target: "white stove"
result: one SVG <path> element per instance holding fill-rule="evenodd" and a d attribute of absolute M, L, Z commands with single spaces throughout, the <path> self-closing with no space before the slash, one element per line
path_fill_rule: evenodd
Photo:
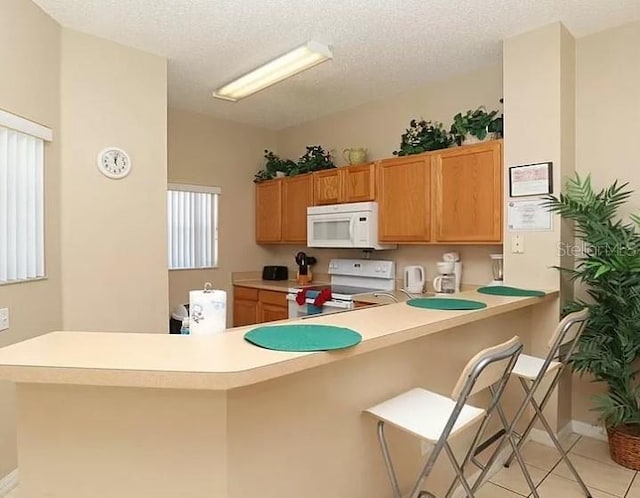
<path fill-rule="evenodd" d="M 289 318 L 298 318 L 306 315 L 331 313 L 354 308 L 356 296 L 379 291 L 393 291 L 395 287 L 395 263 L 391 261 L 351 259 L 332 259 L 329 264 L 328 272 L 331 276 L 331 285 L 308 286 L 288 289 L 287 299 L 289 303 Z M 315 306 L 316 297 L 323 291 L 327 295 L 327 288 L 330 293 L 330 299 L 324 301 L 321 306 Z M 298 304 L 296 299 L 301 292 L 305 293 L 303 304 Z"/>

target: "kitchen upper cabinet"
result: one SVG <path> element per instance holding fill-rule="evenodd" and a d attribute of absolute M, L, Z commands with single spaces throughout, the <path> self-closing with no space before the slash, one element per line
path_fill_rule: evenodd
<path fill-rule="evenodd" d="M 255 230 L 257 243 L 267 244 L 280 243 L 306 243 L 307 239 L 306 232 L 306 207 L 313 205 L 313 177 L 310 173 L 293 177 L 282 179 L 271 180 L 256 184 L 256 225 Z"/>
<path fill-rule="evenodd" d="M 283 180 L 277 180 L 267 181 L 257 184 L 255 188 L 256 210 L 255 230 L 257 243 L 279 243 L 282 239 L 282 189 Z"/>
<path fill-rule="evenodd" d="M 375 197 L 375 167 L 374 163 L 368 163 L 359 165 L 349 166 L 316 172 L 313 174 L 314 178 L 314 205 L 322 205 L 344 203 L 372 201 Z"/>
<path fill-rule="evenodd" d="M 430 157 L 426 155 L 419 155 L 381 161 L 377 167 L 377 198 L 379 205 L 379 238 L 381 242 L 408 243 L 429 242 L 431 234 L 431 214 L 430 210 L 431 194 L 431 178 Z"/>
<path fill-rule="evenodd" d="M 307 207 L 313 206 L 313 178 L 312 174 L 306 174 L 285 179 L 282 183 L 282 242 L 307 244 Z"/>
<path fill-rule="evenodd" d="M 503 182 L 502 167 L 502 143 L 498 140 L 487 143 L 444 150 L 432 156 L 433 184 L 434 240 L 440 242 L 459 243 L 463 242 L 476 243 L 499 243 L 502 239 L 502 207 L 503 201 L 502 186 Z"/>

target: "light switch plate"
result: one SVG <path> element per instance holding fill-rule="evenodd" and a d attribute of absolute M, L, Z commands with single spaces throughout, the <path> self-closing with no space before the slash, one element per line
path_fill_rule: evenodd
<path fill-rule="evenodd" d="M 0 310 L 0 331 L 6 330 L 9 329 L 9 309 L 7 308 L 3 308 L 1 309 Z"/>

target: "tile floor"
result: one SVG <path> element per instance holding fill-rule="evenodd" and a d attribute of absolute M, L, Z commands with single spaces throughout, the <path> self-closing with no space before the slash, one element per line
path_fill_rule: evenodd
<path fill-rule="evenodd" d="M 593 498 L 640 498 L 640 473 L 627 469 L 616 464 L 610 459 L 606 442 L 576 436 L 570 440 L 570 459 L 592 493 Z M 584 498 L 582 492 L 570 475 L 555 449 L 535 442 L 528 442 L 523 451 L 523 457 L 528 466 L 532 478 L 536 484 L 541 498 Z M 508 469 L 503 469 L 481 488 L 476 498 L 520 498 L 531 495 L 519 467 L 515 463 Z M 5 498 L 19 498 L 19 488 L 4 497 Z"/>
<path fill-rule="evenodd" d="M 610 459 L 606 442 L 575 436 L 569 443 L 571 461 L 592 493 L 593 498 L 640 498 L 640 477 L 639 473 L 617 465 Z M 564 464 L 560 462 L 560 457 L 555 449 L 535 442 L 528 442 L 523 451 L 523 456 L 541 498 L 580 498 L 584 495 Z M 531 495 L 518 464 L 514 463 L 510 468 L 501 470 L 486 483 L 477 495 L 478 498 L 520 498 Z"/>

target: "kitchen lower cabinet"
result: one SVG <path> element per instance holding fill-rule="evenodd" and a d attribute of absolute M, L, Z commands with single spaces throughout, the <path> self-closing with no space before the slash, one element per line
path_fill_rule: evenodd
<path fill-rule="evenodd" d="M 502 207 L 503 203 L 502 144 L 500 140 L 466 147 L 453 148 L 432 156 L 434 185 L 433 193 L 434 241 L 446 243 L 500 243 L 502 239 Z"/>
<path fill-rule="evenodd" d="M 233 326 L 236 327 L 254 324 L 258 322 L 258 289 L 244 287 L 234 286 L 233 317 Z"/>
<path fill-rule="evenodd" d="M 235 327 L 286 319 L 288 318 L 288 303 L 286 299 L 286 292 L 280 292 L 254 288 L 238 286 L 234 286 L 234 297 L 233 304 L 234 316 L 233 323 Z"/>
<path fill-rule="evenodd" d="M 379 238 L 380 242 L 407 243 L 429 242 L 431 237 L 431 180 L 430 157 L 426 155 L 404 157 L 381 161 L 377 167 L 377 198 L 379 205 Z"/>
<path fill-rule="evenodd" d="M 270 180 L 256 184 L 256 203 L 255 234 L 256 242 L 260 244 L 278 244 L 287 243 L 306 244 L 307 239 L 306 230 L 306 211 L 308 207 L 313 205 L 313 177 L 310 173 L 289 178 Z"/>
<path fill-rule="evenodd" d="M 314 178 L 314 205 L 321 205 L 372 201 L 375 197 L 375 163 L 361 164 L 320 171 L 313 174 Z"/>

